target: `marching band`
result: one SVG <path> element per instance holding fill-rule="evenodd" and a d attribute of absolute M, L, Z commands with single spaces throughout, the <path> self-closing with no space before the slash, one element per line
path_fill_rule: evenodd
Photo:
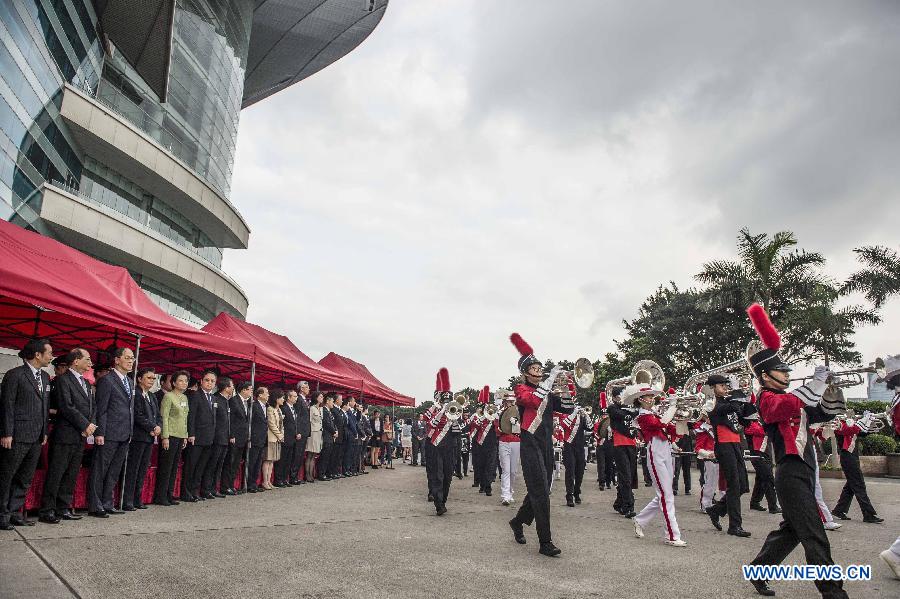
<path fill-rule="evenodd" d="M 766 538 L 752 565 L 779 564 L 799 544 L 803 546 L 808 564 L 833 565 L 827 531 L 839 529 L 855 497 L 866 523 L 883 523 L 868 497 L 858 455 L 857 439 L 887 426 L 900 436 L 900 355 L 877 360 L 876 368 L 834 373 L 822 365 L 797 388 L 789 392 L 791 367 L 779 357 L 780 336 L 761 306 L 754 304 L 747 312 L 760 340 L 751 342 L 743 358 L 690 378 L 681 391 L 664 390 L 665 376 L 656 362 L 641 360 L 629 376 L 607 382 L 595 408 L 578 399 L 578 390 L 593 386 L 593 365 L 581 358 L 570 373 L 557 366 L 546 371 L 532 349 L 517 333 L 509 337 L 518 352 L 519 380 L 511 390 L 482 388 L 475 409 L 467 417 L 464 395 L 453 396 L 446 368 L 438 372 L 434 403 L 425 414 L 427 435 L 423 445 L 429 494 L 438 515 L 446 514 L 455 446 L 448 433 L 454 428 L 464 436 L 473 458 L 474 487 L 489 497 L 499 468 L 501 505 L 513 505 L 515 480 L 520 468 L 527 492 L 509 525 L 516 543 L 527 544 L 524 527 L 535 524 L 540 554 L 556 558 L 562 553 L 552 539 L 550 497 L 554 473 L 562 465 L 565 471 L 565 498 L 568 508 L 582 504 L 582 483 L 589 456 L 595 456 L 599 489 L 617 488 L 612 509 L 630 519 L 638 539 L 659 515 L 665 545 L 685 547 L 676 517 L 677 470 L 685 469 L 685 494 L 690 494 L 690 462 L 696 457 L 701 482 L 700 509 L 721 532 L 721 518 L 728 516 L 728 535 L 746 538 L 752 535 L 742 527 L 741 496 L 750 492 L 750 509 L 780 515 L 783 520 Z M 897 393 L 888 411 L 856 418 L 843 399 L 841 376 L 875 371 Z M 831 441 L 847 481 L 833 510 L 829 510 L 822 495 L 814 439 Z M 638 456 L 656 495 L 638 514 L 635 510 Z M 821 580 L 814 582 L 823 597 L 847 597 L 840 581 Z M 880 555 L 895 572 L 900 572 L 900 555 L 891 548 Z M 775 595 L 767 580 L 752 580 L 755 590 L 763 596 Z M 746 463 L 756 472 L 751 494 Z"/>

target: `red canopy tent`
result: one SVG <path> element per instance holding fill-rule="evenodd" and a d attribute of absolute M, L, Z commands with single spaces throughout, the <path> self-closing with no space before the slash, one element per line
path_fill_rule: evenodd
<path fill-rule="evenodd" d="M 251 343 L 256 346 L 258 364 L 277 369 L 293 382 L 305 379 L 316 381 L 342 389 L 361 390 L 362 380 L 334 372 L 314 361 L 295 346 L 287 337 L 268 330 L 258 325 L 237 319 L 226 313 L 220 313 L 201 330 L 226 338 Z M 256 373 L 261 374 L 263 369 L 258 368 Z"/>
<path fill-rule="evenodd" d="M 319 360 L 319 364 L 349 377 L 360 378 L 363 382 L 362 393 L 369 396 L 382 397 L 388 400 L 391 404 L 399 406 L 415 406 L 414 398 L 402 395 L 393 390 L 377 379 L 364 365 L 344 356 L 332 352 Z"/>

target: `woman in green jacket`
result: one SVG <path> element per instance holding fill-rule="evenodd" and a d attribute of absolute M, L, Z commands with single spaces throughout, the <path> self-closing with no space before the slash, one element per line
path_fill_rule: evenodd
<path fill-rule="evenodd" d="M 190 376 L 188 372 L 182 370 L 172 374 L 172 390 L 165 394 L 160 405 L 160 414 L 162 422 L 161 443 L 158 456 L 154 502 L 155 504 L 165 506 L 177 505 L 179 501 L 173 497 L 180 455 L 187 442 L 187 423 L 189 407 L 185 391 L 189 384 Z"/>

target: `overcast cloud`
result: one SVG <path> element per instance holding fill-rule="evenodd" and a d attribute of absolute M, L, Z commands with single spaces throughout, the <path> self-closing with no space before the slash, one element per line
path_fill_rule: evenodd
<path fill-rule="evenodd" d="M 855 268 L 852 247 L 876 243 L 898 247 L 896 224 L 900 215 L 900 85 L 895 62 L 900 53 L 900 7 L 894 2 L 602 2 L 598 0 L 393 0 L 382 23 L 362 46 L 322 72 L 242 113 L 232 198 L 252 227 L 249 251 L 226 251 L 225 268 L 250 295 L 249 320 L 283 333 L 316 360 L 332 350 L 366 363 L 384 382 L 421 400 L 430 398 L 436 369 L 448 366 L 454 388 L 502 385 L 515 369 L 516 354 L 506 337 L 518 330 L 542 357 L 600 357 L 624 336 L 621 323 L 657 285 L 671 280 L 687 288 L 705 260 L 733 256 L 736 232 L 745 225 L 757 231 L 795 230 L 804 248 L 826 253 L 833 276 L 843 277 Z M 882 326 L 860 330 L 856 341 L 865 356 L 899 351 L 900 299 L 887 305 Z"/>

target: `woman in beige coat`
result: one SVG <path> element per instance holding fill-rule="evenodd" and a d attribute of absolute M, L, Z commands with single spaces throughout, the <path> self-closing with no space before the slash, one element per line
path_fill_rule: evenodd
<path fill-rule="evenodd" d="M 262 486 L 267 489 L 275 488 L 271 483 L 274 463 L 280 459 L 281 445 L 284 440 L 284 428 L 283 421 L 284 417 L 281 408 L 285 400 L 284 390 L 279 389 L 273 389 L 270 395 L 266 412 L 268 428 L 267 433 L 267 445 L 265 458 L 262 469 Z"/>

